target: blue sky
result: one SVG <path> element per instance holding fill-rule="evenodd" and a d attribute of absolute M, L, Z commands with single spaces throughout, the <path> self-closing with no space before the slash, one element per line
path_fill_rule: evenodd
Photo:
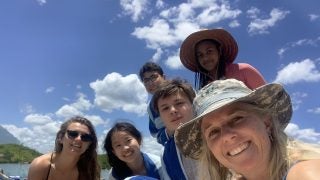
<path fill-rule="evenodd" d="M 225 0 L 162 1 L 134 0 L 83 0 L 30 0 L 26 1 L 16 0 L 0 0 L 0 82 L 1 86 L 0 103 L 0 124 L 14 135 L 25 145 L 45 153 L 53 150 L 54 139 L 61 122 L 74 115 L 82 115 L 93 121 L 101 142 L 112 124 L 120 119 L 128 119 L 144 133 L 144 149 L 150 152 L 159 153 L 160 146 L 149 135 L 146 108 L 149 97 L 137 75 L 140 67 L 147 61 L 155 61 L 162 66 L 168 78 L 183 77 L 193 84 L 193 73 L 183 67 L 178 56 L 180 44 L 189 34 L 200 29 L 224 28 L 233 34 L 239 45 L 239 52 L 235 62 L 243 62 L 251 64 L 259 70 L 268 82 L 278 82 L 283 84 L 291 96 L 294 108 L 293 118 L 286 130 L 287 134 L 304 141 L 320 144 L 320 102 L 318 94 L 320 90 L 320 3 L 316 0 L 305 1 L 295 0 L 246 1 L 242 0 L 229 1 Z"/>

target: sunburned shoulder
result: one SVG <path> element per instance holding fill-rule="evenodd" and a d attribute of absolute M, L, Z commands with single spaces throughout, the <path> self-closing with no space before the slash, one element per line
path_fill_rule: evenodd
<path fill-rule="evenodd" d="M 318 180 L 320 176 L 320 159 L 316 159 L 318 160 L 310 160 L 302 161 L 294 165 L 289 171 L 287 176 L 287 180 L 302 180 L 300 179 L 307 180 Z"/>

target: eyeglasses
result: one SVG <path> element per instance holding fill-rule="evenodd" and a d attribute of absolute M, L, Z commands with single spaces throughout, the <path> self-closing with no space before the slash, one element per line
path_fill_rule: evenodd
<path fill-rule="evenodd" d="M 158 74 L 155 74 L 151 75 L 148 79 L 147 77 L 143 78 L 143 83 L 146 84 L 150 82 L 154 82 L 159 76 Z"/>
<path fill-rule="evenodd" d="M 68 138 L 73 140 L 75 139 L 80 135 L 81 140 L 84 142 L 89 142 L 93 141 L 93 139 L 92 135 L 84 133 L 79 133 L 81 132 L 71 130 L 67 130 L 67 134 Z"/>

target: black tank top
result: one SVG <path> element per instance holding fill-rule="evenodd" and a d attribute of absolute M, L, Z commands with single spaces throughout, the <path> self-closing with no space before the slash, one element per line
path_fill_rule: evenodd
<path fill-rule="evenodd" d="M 48 180 L 49 175 L 50 173 L 52 161 L 53 153 L 51 155 L 49 169 L 47 175 L 46 180 Z"/>

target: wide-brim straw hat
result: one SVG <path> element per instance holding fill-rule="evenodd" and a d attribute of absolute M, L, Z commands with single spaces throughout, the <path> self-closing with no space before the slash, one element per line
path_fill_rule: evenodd
<path fill-rule="evenodd" d="M 250 103 L 264 109 L 267 109 L 274 113 L 275 117 L 279 122 L 281 130 L 284 130 L 290 121 L 292 114 L 292 107 L 290 97 L 281 84 L 274 83 L 268 84 L 260 87 L 254 90 L 249 89 L 243 82 L 233 79 L 228 79 L 226 80 L 217 80 L 207 85 L 201 89 L 195 98 L 193 103 L 196 113 L 196 117 L 190 121 L 178 127 L 175 133 L 175 141 L 178 147 L 183 154 L 194 159 L 198 159 L 202 151 L 203 145 L 201 126 L 201 119 L 206 115 L 221 108 L 232 104 L 238 102 Z"/>
<path fill-rule="evenodd" d="M 193 33 L 188 36 L 183 42 L 180 48 L 180 59 L 183 65 L 190 70 L 194 72 L 199 72 L 198 66 L 196 60 L 195 46 L 201 41 L 203 40 L 210 39 L 216 41 L 220 44 L 221 52 L 220 57 L 221 55 L 222 59 L 226 61 L 226 63 L 232 63 L 235 59 L 237 55 L 238 51 L 238 46 L 236 41 L 230 33 L 223 29 L 211 29 L 209 30 L 201 30 Z"/>

